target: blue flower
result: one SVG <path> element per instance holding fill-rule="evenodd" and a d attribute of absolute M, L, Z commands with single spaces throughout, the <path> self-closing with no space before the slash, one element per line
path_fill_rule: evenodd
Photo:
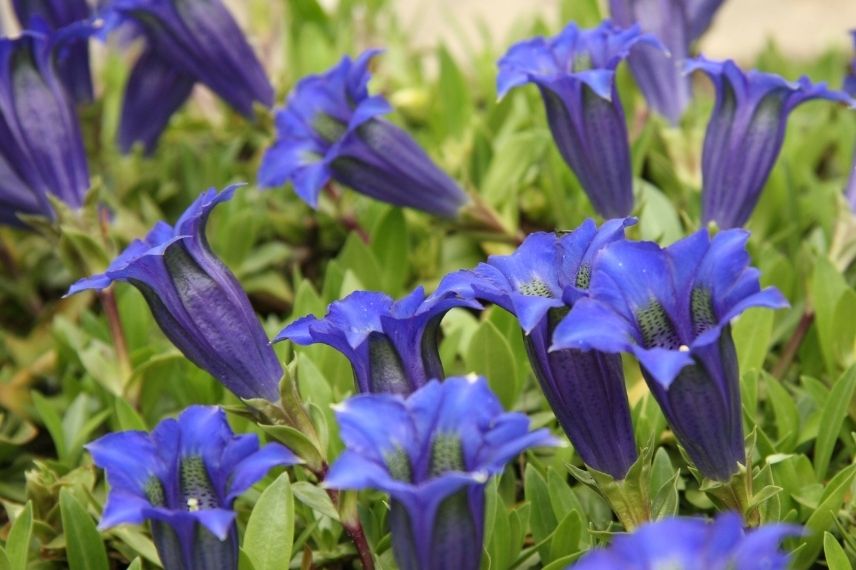
<path fill-rule="evenodd" d="M 332 466 L 324 485 L 336 489 L 377 489 L 389 493 L 392 499 L 389 518 L 396 561 L 402 570 L 427 570 L 438 569 L 475 570 L 479 568 L 484 528 L 485 484 L 490 476 L 501 473 L 505 465 L 526 448 L 553 445 L 555 441 L 544 428 L 530 433 L 528 417 L 518 413 L 505 413 L 484 378 L 472 377 L 450 377 L 443 382 L 431 381 L 407 398 L 388 394 L 366 394 L 353 397 L 335 410 L 346 450 Z"/>
<path fill-rule="evenodd" d="M 854 151 L 854 155 L 852 160 L 850 173 L 845 191 L 845 196 L 852 212 L 856 212 L 856 151 Z M 852 97 L 856 97 L 856 54 L 854 54 L 850 64 L 848 74 L 844 81 L 843 90 Z M 856 30 L 851 30 L 851 36 L 855 47 L 856 45 Z"/>
<path fill-rule="evenodd" d="M 311 315 L 300 318 L 288 325 L 275 337 L 274 342 L 288 339 L 300 345 L 322 343 L 331 346 L 346 356 L 352 365 L 358 392 L 409 394 L 433 378 L 443 379 L 444 371 L 438 354 L 437 341 L 440 323 L 446 312 L 455 307 L 481 308 L 477 302 L 463 298 L 453 291 L 426 297 L 421 286 L 407 296 L 397 301 L 380 292 L 357 291 L 331 304 L 325 317 L 321 319 Z"/>
<path fill-rule="evenodd" d="M 789 82 L 776 75 L 755 71 L 744 72 L 731 60 L 720 62 L 697 58 L 686 63 L 686 71 L 701 70 L 710 77 L 716 90 L 716 102 L 706 131 L 702 160 L 703 187 L 702 192 L 702 216 L 705 223 L 714 221 L 722 228 L 739 227 L 746 223 L 755 207 L 783 144 L 788 116 L 793 109 L 806 101 L 821 99 L 846 103 L 853 102 L 845 93 L 830 90 L 822 83 L 814 85 L 804 76 L 796 82 Z"/>
<path fill-rule="evenodd" d="M 616 219 L 605 222 L 599 231 L 594 222 L 588 219 L 578 229 L 566 234 L 538 233 L 530 234 L 511 256 L 493 256 L 473 270 L 455 273 L 445 278 L 437 291 L 454 290 L 487 301 L 502 307 L 516 316 L 523 331 L 530 362 L 543 391 L 559 422 L 585 463 L 618 479 L 623 479 L 637 457 L 637 453 L 620 355 L 572 349 L 549 351 L 554 329 L 576 300 L 585 296 L 594 256 L 607 244 L 623 238 L 624 228 L 634 223 L 633 219 Z"/>
<path fill-rule="evenodd" d="M 532 82 L 539 87 L 545 105 L 548 123 L 559 151 L 577 177 L 597 212 L 606 218 L 627 216 L 633 208 L 632 167 L 624 111 L 616 89 L 615 70 L 635 46 L 646 44 L 659 46 L 653 37 L 642 34 L 637 26 L 622 30 L 607 21 L 593 29 L 580 29 L 572 22 L 558 36 L 547 39 L 539 37 L 521 42 L 511 47 L 499 63 L 497 90 L 501 97 L 514 87 Z"/>
<path fill-rule="evenodd" d="M 617 536 L 608 548 L 597 549 L 587 554 L 571 567 L 575 570 L 611 570 L 618 569 L 651 570 L 670 568 L 689 570 L 723 570 L 732 568 L 736 570 L 786 570 L 789 566 L 789 556 L 780 550 L 780 544 L 783 539 L 801 534 L 799 527 L 787 524 L 770 524 L 748 531 L 744 531 L 742 519 L 735 513 L 724 513 L 711 522 L 696 518 L 671 518 L 642 525 L 633 534 Z"/>
<path fill-rule="evenodd" d="M 84 148 L 73 104 L 59 78 L 52 58 L 53 40 L 42 33 L 27 32 L 17 39 L 0 39 L 0 224 L 21 226 L 18 214 L 40 215 L 50 217 L 54 215 L 48 196 L 54 195 L 72 208 L 79 208 L 90 183 Z"/>
<path fill-rule="evenodd" d="M 273 402 L 279 399 L 278 385 L 283 371 L 247 296 L 233 274 L 211 251 L 205 236 L 205 228 L 209 214 L 216 205 L 231 198 L 236 187 L 232 186 L 219 193 L 212 189 L 201 194 L 179 219 L 174 228 L 164 222 L 158 222 L 145 239 L 133 241 L 110 265 L 104 273 L 83 279 L 71 286 L 68 295 L 87 289 L 104 289 L 115 281 L 128 281 L 142 292 L 163 332 L 193 363 L 205 370 L 242 399 L 263 398 Z"/>
<path fill-rule="evenodd" d="M 122 152 L 128 152 L 135 142 L 141 142 L 147 152 L 152 152 L 171 115 L 189 98 L 194 83 L 203 83 L 245 117 L 252 118 L 255 102 L 270 108 L 275 95 L 263 68 L 237 24 L 221 0 L 108 0 L 102 5 L 100 13 L 106 23 L 105 33 L 129 22 L 144 34 L 146 45 L 144 53 L 137 62 L 126 87 L 119 133 L 119 142 Z"/>
<path fill-rule="evenodd" d="M 277 112 L 277 140 L 265 154 L 259 174 L 259 183 L 266 187 L 276 187 L 290 181 L 300 198 L 313 208 L 317 207 L 320 190 L 332 179 L 370 197 L 399 206 L 410 207 L 443 217 L 454 217 L 468 198 L 453 180 L 436 166 L 422 148 L 404 130 L 378 117 L 391 111 L 388 102 L 380 95 L 368 96 L 367 85 L 370 78 L 369 63 L 379 50 L 368 50 L 353 61 L 346 55 L 336 67 L 323 74 L 306 77 L 299 82 L 282 109 Z"/>
<path fill-rule="evenodd" d="M 40 19 L 54 32 L 87 20 L 91 12 L 86 0 L 13 0 L 13 7 L 19 23 L 25 28 L 32 27 L 34 19 Z M 93 101 L 93 90 L 89 60 L 89 49 L 87 41 L 79 41 L 69 45 L 62 51 L 58 67 L 58 73 L 69 92 L 77 103 L 85 103 Z"/>
<path fill-rule="evenodd" d="M 216 407 L 190 406 L 176 418 L 162 420 L 150 434 L 140 431 L 128 431 L 108 434 L 86 446 L 97 466 L 105 470 L 110 490 L 99 527 L 105 529 L 121 524 L 140 524 L 151 520 L 152 535 L 165 570 L 225 570 L 237 568 L 238 541 L 233 504 L 236 498 L 264 476 L 272 467 L 298 464 L 300 460 L 286 448 L 276 443 L 260 447 L 257 435 L 234 435 L 222 410 Z"/>
<path fill-rule="evenodd" d="M 662 249 L 652 242 L 618 241 L 604 248 L 594 261 L 588 297 L 581 298 L 555 330 L 553 349 L 575 349 L 633 353 L 641 364 L 643 375 L 677 437 L 700 472 L 713 480 L 727 481 L 745 461 L 737 359 L 730 331 L 730 321 L 750 307 L 782 308 L 788 303 L 775 288 L 760 289 L 758 270 L 749 266 L 749 256 L 745 249 L 748 233 L 741 230 L 724 230 L 711 239 L 705 229 Z"/>
<path fill-rule="evenodd" d="M 638 23 L 642 30 L 657 37 L 669 52 L 649 46 L 640 46 L 629 54 L 628 61 L 635 79 L 649 104 L 659 113 L 673 123 L 677 123 L 691 99 L 691 87 L 689 78 L 682 72 L 683 61 L 689 56 L 690 46 L 708 27 L 713 16 L 724 0 L 669 0 L 653 3 L 642 0 L 610 0 L 610 11 L 614 20 L 621 26 L 629 26 Z"/>

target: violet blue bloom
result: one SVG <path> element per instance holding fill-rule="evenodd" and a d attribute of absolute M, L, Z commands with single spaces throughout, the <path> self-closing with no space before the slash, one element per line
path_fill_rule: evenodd
<path fill-rule="evenodd" d="M 854 150 L 854 155 L 851 164 L 851 169 L 845 193 L 846 200 L 850 206 L 851 211 L 856 212 L 856 150 Z M 856 97 L 856 54 L 851 60 L 848 74 L 844 81 L 843 90 L 852 97 Z M 856 48 L 856 30 L 851 30 L 850 34 L 853 40 L 854 46 Z"/>
<path fill-rule="evenodd" d="M 639 362 L 648 385 L 678 439 L 697 468 L 705 477 L 727 482 L 745 461 L 737 358 L 729 322 L 750 307 L 783 308 L 788 303 L 776 288 L 760 289 L 758 270 L 749 266 L 749 256 L 745 249 L 748 233 L 741 230 L 724 230 L 711 239 L 705 229 L 662 249 L 652 242 L 617 241 L 602 249 L 593 264 L 589 294 L 575 303 L 569 315 L 556 327 L 552 350 L 565 349 L 594 350 L 632 353 Z"/>
<path fill-rule="evenodd" d="M 147 152 L 151 152 L 173 113 L 185 102 L 197 82 L 204 84 L 242 115 L 252 119 L 254 103 L 269 107 L 273 104 L 274 92 L 262 66 L 231 14 L 221 0 L 105 0 L 100 13 L 106 23 L 105 34 L 128 22 L 143 34 L 146 42 L 145 50 L 132 71 L 126 88 L 119 130 L 119 144 L 122 152 L 128 152 L 135 143 L 141 142 Z"/>
<path fill-rule="evenodd" d="M 821 99 L 852 104 L 852 100 L 843 92 L 829 90 L 824 83 L 814 84 L 805 76 L 794 82 L 789 82 L 776 75 L 757 71 L 744 72 L 731 60 L 721 62 L 708 60 L 702 57 L 686 62 L 685 69 L 689 72 L 699 69 L 709 76 L 716 90 L 716 101 L 705 135 L 702 160 L 702 215 L 704 224 L 713 221 L 723 228 L 739 227 L 745 224 L 755 207 L 784 142 L 788 116 L 793 109 L 806 101 Z"/>
<path fill-rule="evenodd" d="M 327 315 L 320 319 L 312 315 L 300 318 L 288 325 L 275 337 L 273 343 L 287 339 L 301 345 L 321 343 L 331 346 L 346 356 L 352 365 L 357 391 L 364 393 L 385 393 L 410 394 L 432 378 L 441 379 L 445 376 L 437 347 L 440 322 L 449 310 L 456 307 L 481 308 L 475 300 L 464 298 L 455 292 L 438 293 L 426 297 L 421 286 L 397 302 L 380 292 L 358 291 L 330 304 Z"/>
<path fill-rule="evenodd" d="M 375 199 L 399 206 L 414 208 L 441 217 L 453 218 L 467 201 L 467 197 L 454 181 L 436 166 L 422 148 L 402 129 L 379 117 L 390 112 L 391 107 L 382 95 L 369 96 L 367 86 L 370 78 L 369 63 L 380 50 L 368 50 L 353 61 L 346 55 L 336 67 L 322 74 L 306 77 L 299 82 L 282 108 L 276 114 L 277 140 L 264 156 L 259 174 L 259 184 L 265 187 L 275 187 L 291 182 L 297 195 L 313 208 L 317 207 L 320 191 L 331 179 Z"/>
<path fill-rule="evenodd" d="M 0 38 L 0 224 L 21 226 L 18 214 L 40 215 L 50 217 L 54 215 L 48 196 L 53 195 L 72 208 L 79 208 L 90 184 L 85 152 L 73 104 L 57 73 L 52 56 L 53 40 L 46 35 L 34 32 L 25 32 L 21 37 L 14 39 Z"/>
<path fill-rule="evenodd" d="M 521 413 L 505 413 L 483 377 L 449 377 L 443 383 L 433 380 L 406 398 L 389 394 L 364 394 L 353 397 L 335 409 L 346 451 L 332 465 L 324 485 L 336 489 L 376 489 L 389 493 L 392 499 L 389 517 L 394 555 L 401 570 L 432 570 L 444 568 L 459 570 L 478 570 L 481 558 L 484 528 L 485 486 L 490 476 L 500 474 L 507 463 L 528 447 L 556 445 L 555 441 L 546 429 L 529 432 L 529 419 Z"/>
<path fill-rule="evenodd" d="M 218 204 L 231 199 L 236 187 L 231 186 L 221 192 L 211 189 L 201 194 L 179 219 L 174 228 L 165 222 L 158 222 L 144 240 L 135 240 L 113 261 L 104 273 L 82 279 L 71 286 L 68 295 L 89 289 L 102 290 L 116 281 L 126 281 L 139 288 L 164 334 L 195 364 L 208 372 L 236 395 L 244 399 L 261 398 L 271 401 L 279 400 L 278 387 L 283 371 L 246 294 L 233 274 L 212 252 L 205 235 L 205 227 L 211 210 Z"/>
<path fill-rule="evenodd" d="M 453 289 L 464 294 L 468 287 L 474 297 L 500 306 L 518 317 L 531 365 L 545 395 L 562 427 L 585 463 L 618 479 L 623 479 L 637 457 L 637 453 L 620 354 L 572 349 L 549 351 L 554 329 L 576 300 L 586 295 L 594 256 L 608 243 L 623 239 L 625 227 L 634 223 L 633 219 L 615 219 L 605 222 L 599 230 L 591 219 L 575 230 L 562 235 L 542 232 L 530 234 L 512 255 L 493 256 L 473 270 L 451 274 L 441 284 L 439 290 Z"/>
<path fill-rule="evenodd" d="M 616 88 L 615 71 L 619 63 L 628 57 L 632 48 L 642 45 L 660 46 L 652 36 L 641 33 L 638 25 L 624 30 L 606 21 L 592 29 L 579 29 L 575 23 L 569 24 L 559 35 L 552 38 L 539 37 L 517 43 L 500 59 L 497 88 L 500 98 L 513 88 L 528 83 L 536 83 L 542 95 L 551 132 L 561 155 L 576 175 L 597 212 L 606 218 L 627 216 L 633 208 L 632 165 L 624 111 Z"/>
<path fill-rule="evenodd" d="M 17 18 L 23 28 L 38 27 L 31 24 L 36 19 L 41 19 L 53 32 L 85 21 L 90 17 L 91 11 L 86 0 L 13 0 L 12 4 Z M 93 90 L 89 60 L 89 52 L 88 41 L 74 41 L 58 52 L 57 71 L 63 83 L 75 101 L 79 103 L 87 103 L 93 101 Z"/>
<path fill-rule="evenodd" d="M 723 0 L 609 0 L 610 12 L 616 23 L 625 27 L 638 23 L 642 30 L 657 37 L 669 52 L 650 46 L 640 46 L 632 50 L 627 59 L 635 79 L 651 107 L 675 125 L 691 100 L 690 79 L 682 71 L 683 62 L 690 55 L 690 46 L 706 29 Z"/>
<path fill-rule="evenodd" d="M 190 406 L 175 419 L 162 420 L 150 434 L 142 431 L 127 431 L 108 434 L 86 446 L 97 466 L 105 470 L 110 489 L 99 526 L 103 530 L 122 524 L 142 524 L 147 520 L 151 522 L 152 537 L 165 570 L 236 570 L 238 566 L 238 537 L 233 506 L 235 499 L 263 477 L 273 467 L 295 465 L 301 461 L 287 448 L 274 443 L 260 447 L 256 434 L 234 435 L 221 408 L 206 406 Z"/>
<path fill-rule="evenodd" d="M 706 521 L 700 518 L 674 517 L 642 525 L 631 534 L 617 535 L 609 547 L 596 549 L 588 553 L 568 569 L 579 570 L 612 570 L 616 569 L 651 570 L 670 568 L 685 570 L 786 570 L 789 566 L 790 556 L 779 549 L 783 539 L 802 534 L 798 526 L 786 524 L 767 524 L 748 531 L 744 530 L 742 518 L 737 513 L 723 513 L 713 521 Z"/>

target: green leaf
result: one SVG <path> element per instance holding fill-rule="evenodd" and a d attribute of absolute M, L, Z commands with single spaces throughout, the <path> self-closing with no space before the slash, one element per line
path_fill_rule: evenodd
<path fill-rule="evenodd" d="M 286 567 L 291 558 L 291 552 L 294 535 L 294 505 L 290 482 L 287 473 L 283 473 L 270 485 L 263 492 L 256 503 L 248 521 L 243 543 L 243 547 L 255 570 L 276 570 Z"/>
<path fill-rule="evenodd" d="M 20 570 L 14 568 L 11 564 L 4 548 L 0 545 L 0 570 Z"/>
<path fill-rule="evenodd" d="M 357 233 L 350 233 L 347 239 L 345 245 L 337 259 L 346 273 L 349 269 L 357 278 L 362 286 L 368 290 L 382 290 L 384 285 L 382 277 L 384 273 L 377 259 L 372 251 L 362 240 Z"/>
<path fill-rule="evenodd" d="M 755 308 L 748 311 L 739 317 L 732 327 L 734 343 L 737 348 L 739 370 L 745 373 L 751 370 L 761 369 L 769 350 L 769 346 L 772 334 L 775 314 L 772 310 Z"/>
<path fill-rule="evenodd" d="M 534 541 L 539 544 L 553 533 L 558 523 L 554 514 L 547 485 L 540 473 L 529 463 L 525 468 L 524 481 L 524 494 L 526 499 L 532 506 L 532 512 L 530 520 L 530 527 Z M 550 545 L 544 544 L 539 550 L 544 557 L 549 556 Z"/>
<path fill-rule="evenodd" d="M 6 554 L 12 568 L 18 568 L 23 569 L 27 567 L 29 547 L 33 531 L 33 503 L 28 501 L 25 508 L 19 513 L 14 522 L 9 533 L 6 543 Z"/>
<path fill-rule="evenodd" d="M 92 518 L 80 504 L 69 489 L 63 488 L 60 492 L 60 507 L 62 524 L 66 540 L 66 552 L 69 570 L 109 570 L 109 565 L 104 545 Z"/>
<path fill-rule="evenodd" d="M 803 539 L 803 546 L 795 552 L 793 566 L 799 569 L 809 569 L 817 557 L 822 547 L 822 533 L 830 529 L 833 524 L 856 472 L 856 464 L 852 464 L 836 474 L 828 483 L 821 496 L 817 507 L 805 523 L 806 535 Z"/>
<path fill-rule="evenodd" d="M 810 294 L 815 313 L 815 320 L 820 343 L 820 347 L 828 372 L 834 372 L 836 367 L 836 359 L 835 348 L 838 342 L 835 338 L 836 321 L 838 317 L 835 312 L 837 306 L 844 293 L 848 288 L 844 277 L 839 273 L 831 262 L 822 257 L 817 259 L 811 282 Z"/>
<path fill-rule="evenodd" d="M 143 566 L 142 565 L 142 560 L 138 557 L 136 557 L 129 565 L 126 570 L 142 570 Z"/>
<path fill-rule="evenodd" d="M 327 493 L 323 489 L 305 481 L 300 481 L 292 484 L 293 495 L 302 503 L 319 513 L 335 520 L 339 520 L 339 515 L 337 510 Z"/>
<path fill-rule="evenodd" d="M 790 394 L 774 376 L 761 372 L 766 381 L 769 400 L 773 408 L 776 420 L 777 436 L 780 444 L 777 450 L 787 452 L 792 450 L 798 438 L 800 417 L 794 398 Z"/>
<path fill-rule="evenodd" d="M 505 408 L 509 409 L 514 406 L 520 389 L 514 360 L 509 343 L 490 321 L 483 321 L 470 341 L 465 358 L 466 365 L 468 370 L 486 377 L 492 389 L 496 394 Z"/>
<path fill-rule="evenodd" d="M 404 287 L 409 272 L 408 255 L 410 247 L 408 230 L 404 215 L 400 208 L 389 208 L 376 224 L 372 232 L 371 249 L 377 261 L 383 269 L 381 276 L 384 291 L 394 296 L 398 295 Z"/>
<path fill-rule="evenodd" d="M 828 532 L 824 532 L 823 547 L 826 562 L 830 570 L 852 570 L 852 566 L 842 546 L 836 540 L 833 535 Z"/>
<path fill-rule="evenodd" d="M 834 446 L 840 432 L 856 388 L 856 365 L 853 365 L 841 376 L 832 388 L 824 406 L 815 447 L 814 460 L 815 470 L 819 479 L 824 479 L 833 451 Z"/>
<path fill-rule="evenodd" d="M 114 411 L 119 430 L 123 431 L 134 430 L 147 430 L 147 426 L 145 422 L 139 414 L 127 401 L 122 398 L 116 398 L 114 401 Z"/>
<path fill-rule="evenodd" d="M 33 402 L 40 419 L 50 434 L 57 452 L 58 457 L 62 460 L 66 457 L 67 449 L 63 427 L 61 418 L 49 401 L 37 391 L 33 391 L 31 394 Z"/>

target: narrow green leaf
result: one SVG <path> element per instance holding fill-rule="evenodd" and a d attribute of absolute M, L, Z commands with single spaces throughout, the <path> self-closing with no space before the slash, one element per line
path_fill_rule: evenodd
<path fill-rule="evenodd" d="M 835 443 L 840 431 L 856 388 L 856 365 L 853 365 L 840 377 L 833 387 L 824 406 L 815 447 L 814 460 L 815 471 L 820 479 L 825 478 Z"/>
<path fill-rule="evenodd" d="M 248 521 L 243 543 L 243 547 L 255 570 L 276 570 L 287 567 L 291 557 L 294 534 L 294 505 L 290 482 L 287 473 L 283 473 L 270 485 L 263 492 L 256 503 Z"/>
<path fill-rule="evenodd" d="M 294 496 L 302 503 L 319 513 L 335 520 L 339 520 L 339 515 L 337 510 L 330 498 L 324 490 L 308 482 L 302 481 L 293 484 L 291 487 Z"/>
<path fill-rule="evenodd" d="M 769 350 L 769 346 L 772 334 L 775 314 L 772 310 L 755 308 L 746 312 L 732 325 L 734 343 L 737 348 L 739 368 L 744 374 L 751 370 L 761 369 Z"/>
<path fill-rule="evenodd" d="M 148 430 L 145 422 L 136 410 L 125 400 L 117 397 L 114 401 L 114 411 L 118 425 L 120 430 L 124 431 L 131 430 Z"/>
<path fill-rule="evenodd" d="M 63 488 L 60 492 L 60 507 L 62 524 L 66 540 L 66 552 L 69 570 L 109 570 L 109 565 L 104 545 L 92 518 L 80 504 L 69 489 Z"/>
<path fill-rule="evenodd" d="M 6 542 L 6 554 L 10 563 L 12 568 L 26 568 L 28 560 L 28 552 L 33 530 L 33 508 L 32 503 L 28 501 L 25 508 L 23 509 L 13 523 Z"/>
<path fill-rule="evenodd" d="M 4 548 L 0 545 L 0 570 L 14 570 L 11 564 Z"/>
<path fill-rule="evenodd" d="M 62 421 L 59 415 L 48 400 L 37 391 L 32 391 L 31 396 L 38 415 L 51 437 L 56 448 L 58 457 L 62 460 L 66 457 L 67 449 L 63 430 Z"/>
<path fill-rule="evenodd" d="M 514 406 L 519 390 L 514 359 L 508 342 L 491 321 L 483 321 L 472 337 L 465 358 L 466 365 L 468 370 L 486 377 L 491 387 L 505 408 L 509 409 Z"/>
<path fill-rule="evenodd" d="M 138 557 L 131 562 L 127 568 L 127 570 L 142 570 L 142 563 L 141 559 Z"/>
<path fill-rule="evenodd" d="M 830 532 L 824 532 L 823 545 L 824 555 L 828 566 L 830 570 L 852 570 L 852 566 L 843 548 Z"/>

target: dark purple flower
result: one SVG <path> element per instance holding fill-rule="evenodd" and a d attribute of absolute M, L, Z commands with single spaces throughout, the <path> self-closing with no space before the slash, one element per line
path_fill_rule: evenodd
<path fill-rule="evenodd" d="M 109 31 L 126 22 L 132 23 L 145 36 L 146 46 L 144 54 L 136 64 L 125 92 L 125 100 L 119 132 L 120 148 L 126 153 L 135 142 L 141 142 L 147 151 L 152 151 L 170 116 L 190 94 L 192 85 L 197 82 L 204 84 L 245 117 L 252 118 L 255 102 L 270 107 L 273 103 L 274 93 L 262 67 L 239 27 L 221 0 L 107 0 L 101 7 L 101 14 Z M 167 96 L 157 98 L 152 94 L 164 89 Z"/>
<path fill-rule="evenodd" d="M 697 58 L 686 63 L 686 71 L 701 70 L 709 76 L 716 90 L 716 102 L 706 131 L 702 160 L 703 187 L 702 192 L 702 214 L 704 223 L 715 221 L 722 229 L 745 225 L 755 207 L 783 144 L 788 116 L 793 109 L 804 102 L 816 99 L 825 99 L 849 104 L 853 101 L 843 92 L 831 91 L 822 83 L 814 85 L 808 78 L 802 77 L 796 82 L 789 82 L 776 75 L 755 71 L 744 72 L 731 60 L 720 62 Z"/>
<path fill-rule="evenodd" d="M 90 18 L 91 12 L 86 0 L 13 0 L 13 7 L 17 18 L 22 27 L 27 28 L 34 27 L 38 29 L 38 25 L 33 26 L 34 19 L 38 19 L 54 32 L 85 21 Z M 88 36 L 66 46 L 58 52 L 58 73 L 63 83 L 77 103 L 87 103 L 93 101 L 93 90 L 89 60 Z"/>
<path fill-rule="evenodd" d="M 677 437 L 700 472 L 713 480 L 727 481 L 745 461 L 737 359 L 729 321 L 750 307 L 782 308 L 788 303 L 775 288 L 760 289 L 758 270 L 749 266 L 749 256 L 745 249 L 748 233 L 741 230 L 722 231 L 711 239 L 705 229 L 662 249 L 652 242 L 616 241 L 602 250 L 593 263 L 589 294 L 575 303 L 570 313 L 555 329 L 553 349 L 575 349 L 633 353 L 641 364 L 643 375 Z"/>
<path fill-rule="evenodd" d="M 501 473 L 506 464 L 528 447 L 555 445 L 555 441 L 544 428 L 530 433 L 528 417 L 518 413 L 505 413 L 483 377 L 450 377 L 443 382 L 431 381 L 405 399 L 398 395 L 366 394 L 355 396 L 335 409 L 346 451 L 333 463 L 324 485 L 336 489 L 376 489 L 389 493 L 392 499 L 389 519 L 396 562 L 402 570 L 432 570 L 436 569 L 477 570 L 480 563 L 484 530 L 485 484 L 491 476 Z"/>
<path fill-rule="evenodd" d="M 667 568 L 709 570 L 786 570 L 789 566 L 790 557 L 780 550 L 780 543 L 787 537 L 801 535 L 799 526 L 787 524 L 768 524 L 748 531 L 744 530 L 742 518 L 737 513 L 725 513 L 718 516 L 715 521 L 706 521 L 700 518 L 674 517 L 643 525 L 631 534 L 617 536 L 609 547 L 591 551 L 568 569 L 577 570 L 614 570 L 618 569 L 655 570 Z"/>
<path fill-rule="evenodd" d="M 128 281 L 142 292 L 163 332 L 194 364 L 207 371 L 239 397 L 247 399 L 258 398 L 274 401 L 279 399 L 278 385 L 283 371 L 247 296 L 233 274 L 211 251 L 205 235 L 205 226 L 211 210 L 218 204 L 231 198 L 236 187 L 232 186 L 218 193 L 214 188 L 202 193 L 180 218 L 174 228 L 164 222 L 158 222 L 145 239 L 133 241 L 110 265 L 104 273 L 83 279 L 72 285 L 68 295 L 89 289 L 102 290 L 115 281 Z"/>
<path fill-rule="evenodd" d="M 151 522 L 152 534 L 164 570 L 232 570 L 237 568 L 239 549 L 233 504 L 236 498 L 264 476 L 272 467 L 298 464 L 300 460 L 286 448 L 276 443 L 260 447 L 257 435 L 234 435 L 222 410 L 216 407 L 190 406 L 175 419 L 162 420 L 150 434 L 140 431 L 128 431 L 108 434 L 86 446 L 97 466 L 105 470 L 110 489 L 99 528 L 104 529 L 121 524 L 142 524 L 147 520 Z"/>
<path fill-rule="evenodd" d="M 322 188 L 332 179 L 370 197 L 396 205 L 417 209 L 442 217 L 454 217 L 468 199 L 453 180 L 436 166 L 425 152 L 404 130 L 378 117 L 392 110 L 383 95 L 370 96 L 366 87 L 370 78 L 369 63 L 379 50 L 369 50 L 353 61 L 347 56 L 334 68 L 320 75 L 309 76 L 301 80 L 289 97 L 284 107 L 277 112 L 277 140 L 265 154 L 259 174 L 259 183 L 266 187 L 275 187 L 291 181 L 296 192 L 306 203 L 315 208 Z"/>
<path fill-rule="evenodd" d="M 499 305 L 516 316 L 523 331 L 530 362 L 543 391 L 563 429 L 586 464 L 617 479 L 623 479 L 637 457 L 637 453 L 620 355 L 572 349 L 549 351 L 554 329 L 576 300 L 585 295 L 594 257 L 607 244 L 623 238 L 624 228 L 635 222 L 629 218 L 606 221 L 598 231 L 594 221 L 588 220 L 575 230 L 566 234 L 532 233 L 511 256 L 493 256 L 473 270 L 451 274 L 441 283 L 439 291 L 449 289 L 478 298 Z"/>
<path fill-rule="evenodd" d="M 480 308 L 477 302 L 463 298 L 455 292 L 436 294 L 426 297 L 420 286 L 407 296 L 397 301 L 380 292 L 357 291 L 331 304 L 325 317 L 321 319 L 311 315 L 300 318 L 288 325 L 275 337 L 274 342 L 288 339 L 300 345 L 319 343 L 327 344 L 345 355 L 352 365 L 357 391 L 365 393 L 386 393 L 409 394 L 433 378 L 443 379 L 444 373 L 437 346 L 440 322 L 447 311 L 455 307 Z"/>
<path fill-rule="evenodd" d="M 572 22 L 557 36 L 552 38 L 539 37 L 517 43 L 499 60 L 498 92 L 501 97 L 511 89 L 530 82 L 538 86 L 544 101 L 548 123 L 559 151 L 577 177 L 597 212 L 606 218 L 627 216 L 633 208 L 632 166 L 624 111 L 616 88 L 615 71 L 619 63 L 629 56 L 631 49 L 644 44 L 659 45 L 654 38 L 641 33 L 638 26 L 622 29 L 606 21 L 594 29 L 581 29 Z"/>
<path fill-rule="evenodd" d="M 50 38 L 40 33 L 27 32 L 17 39 L 0 39 L 0 223 L 10 225 L 22 225 L 16 214 L 53 216 L 53 210 L 47 196 L 54 195 L 72 208 L 80 207 L 89 184 L 89 176 L 83 144 L 73 105 L 57 74 L 52 55 L 53 42 Z"/>

